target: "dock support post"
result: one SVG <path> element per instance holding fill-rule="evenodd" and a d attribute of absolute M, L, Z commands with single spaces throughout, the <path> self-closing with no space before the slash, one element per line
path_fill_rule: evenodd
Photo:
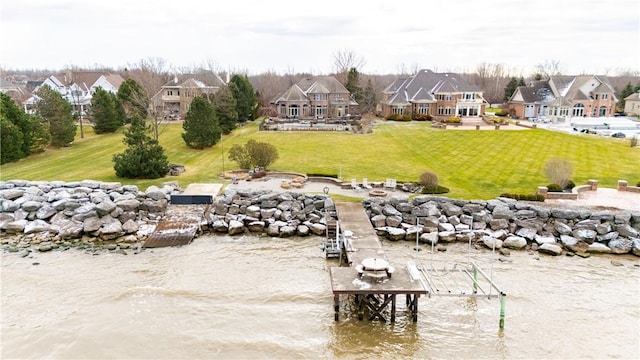
<path fill-rule="evenodd" d="M 392 323 L 395 322 L 396 303 L 396 294 L 392 294 L 391 305 L 391 315 L 390 320 Z"/>
<path fill-rule="evenodd" d="M 334 296 L 334 310 L 335 314 L 334 315 L 335 321 L 339 321 L 339 296 L 340 295 L 336 294 Z"/>
<path fill-rule="evenodd" d="M 505 296 L 501 294 L 500 297 L 500 302 L 501 306 L 500 311 L 500 315 L 499 328 L 502 329 L 504 328 L 505 316 L 505 310 L 506 300 L 506 296 Z"/>
<path fill-rule="evenodd" d="M 478 273 L 477 268 L 475 264 L 473 264 L 473 293 L 475 294 L 477 293 L 478 281 Z"/>

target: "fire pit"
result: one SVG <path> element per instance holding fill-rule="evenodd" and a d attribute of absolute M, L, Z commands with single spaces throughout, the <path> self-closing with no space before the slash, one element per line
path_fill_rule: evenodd
<path fill-rule="evenodd" d="M 369 191 L 369 195 L 373 197 L 385 197 L 387 194 L 387 192 L 383 190 L 379 189 L 373 189 Z"/>

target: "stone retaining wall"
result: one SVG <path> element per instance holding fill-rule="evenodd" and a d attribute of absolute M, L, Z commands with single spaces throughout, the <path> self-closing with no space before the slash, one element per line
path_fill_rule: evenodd
<path fill-rule="evenodd" d="M 47 182 L 12 180 L 0 182 L 0 242 L 7 251 L 18 251 L 23 249 L 47 251 L 58 248 L 66 249 L 71 247 L 90 248 L 103 247 L 111 250 L 140 249 L 168 208 L 171 195 L 181 193 L 176 182 L 166 183 L 160 188 L 152 186 L 141 192 L 136 186 L 117 183 L 104 183 L 88 180 L 77 182 Z M 305 195 L 293 192 L 273 193 L 267 190 L 228 190 L 224 195 L 215 197 L 212 205 L 203 215 L 202 230 L 216 233 L 237 234 L 249 233 L 283 237 L 292 236 L 325 235 L 326 217 L 335 217 L 335 207 L 331 198 L 326 195 Z"/>
<path fill-rule="evenodd" d="M 465 201 L 433 196 L 419 196 L 412 199 L 401 195 L 386 199 L 374 198 L 366 199 L 363 204 L 378 235 L 393 241 L 404 240 L 429 244 L 439 244 L 453 242 L 472 242 L 489 248 L 530 249 L 555 255 L 565 253 L 583 255 L 590 253 L 633 254 L 640 257 L 640 211 L 628 211 L 594 210 L 585 208 L 551 207 L 505 198 L 486 201 Z"/>

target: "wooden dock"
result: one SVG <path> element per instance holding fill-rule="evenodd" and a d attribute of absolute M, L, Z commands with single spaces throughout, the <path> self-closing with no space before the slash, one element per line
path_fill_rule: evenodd
<path fill-rule="evenodd" d="M 174 246 L 180 246 L 189 244 L 201 229 L 201 225 L 205 213 L 213 201 L 213 199 L 220 191 L 222 184 L 216 183 L 192 183 L 180 194 L 171 195 L 171 202 L 163 218 L 154 230 L 144 242 L 144 247 L 148 248 Z"/>
<path fill-rule="evenodd" d="M 418 307 L 418 298 L 429 293 L 420 280 L 412 278 L 408 270 L 404 268 L 396 269 L 391 277 L 380 280 L 366 277 L 361 277 L 355 267 L 365 259 L 374 258 L 388 260 L 383 250 L 379 240 L 362 205 L 358 203 L 335 203 L 340 227 L 353 233 L 350 239 L 350 247 L 345 247 L 345 253 L 349 266 L 329 268 L 334 299 L 335 322 L 339 320 L 340 310 L 340 299 L 344 294 L 348 298 L 353 296 L 356 306 L 359 320 L 363 320 L 367 311 L 369 315 L 368 319 L 386 321 L 388 316 L 392 323 L 396 318 L 396 299 L 398 295 L 405 295 L 405 305 L 413 321 L 417 321 Z"/>
<path fill-rule="evenodd" d="M 150 248 L 185 245 L 189 244 L 200 230 L 200 226 L 205 210 L 208 205 L 170 205 L 163 218 L 153 231 L 144 242 L 144 248 Z"/>

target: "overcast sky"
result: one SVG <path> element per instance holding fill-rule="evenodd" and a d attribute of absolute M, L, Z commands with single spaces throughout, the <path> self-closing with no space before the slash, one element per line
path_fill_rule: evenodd
<path fill-rule="evenodd" d="M 636 0 L 571 0 L 531 1 L 509 0 L 383 1 L 327 0 L 315 1 L 251 0 L 208 1 L 204 0 L 0 0 L 0 65 L 6 69 L 62 69 L 69 66 L 92 67 L 99 65 L 120 68 L 148 58 L 161 58 L 177 68 L 213 64 L 218 68 L 255 74 L 267 71 L 279 73 L 308 72 L 318 75 L 334 71 L 334 55 L 338 52 L 350 52 L 365 60 L 361 72 L 372 74 L 392 74 L 404 69 L 428 68 L 437 71 L 474 71 L 479 63 L 499 63 L 524 76 L 534 73 L 535 65 L 558 60 L 564 74 L 594 73 L 614 75 L 621 69 L 640 71 L 640 2 Z"/>

